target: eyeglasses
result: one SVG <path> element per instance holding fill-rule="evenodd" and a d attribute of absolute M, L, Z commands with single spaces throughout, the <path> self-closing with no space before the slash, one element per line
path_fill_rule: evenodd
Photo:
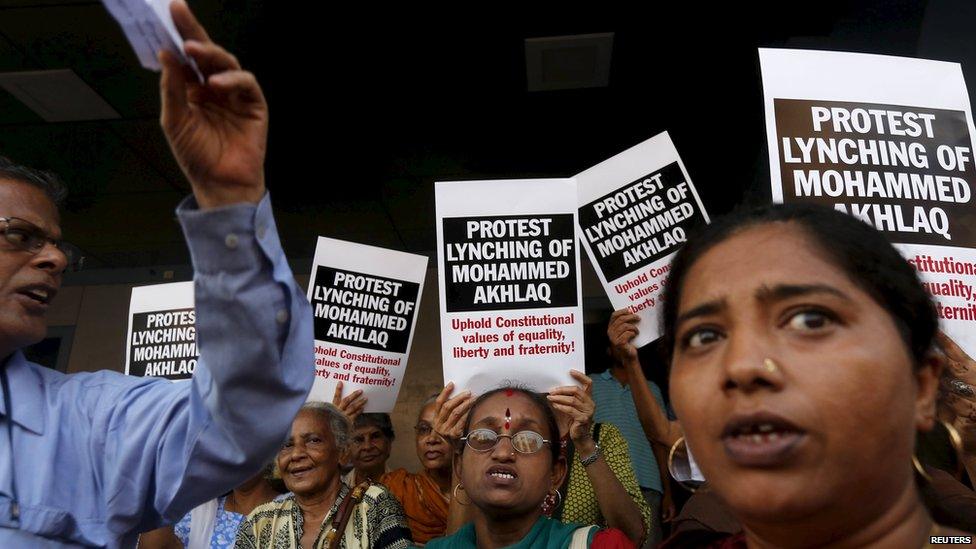
<path fill-rule="evenodd" d="M 541 450 L 545 444 L 551 443 L 537 432 L 526 430 L 510 435 L 502 435 L 490 429 L 477 429 L 470 432 L 459 440 L 466 443 L 472 450 L 480 452 L 488 452 L 495 448 L 501 438 L 509 438 L 514 449 L 523 454 L 533 454 Z"/>
<path fill-rule="evenodd" d="M 49 243 L 53 245 L 66 256 L 68 265 L 71 270 L 79 270 L 84 260 L 76 248 L 61 240 L 52 238 L 41 228 L 25 220 L 14 217 L 0 217 L 0 232 L 6 242 L 18 249 L 36 255 Z"/>

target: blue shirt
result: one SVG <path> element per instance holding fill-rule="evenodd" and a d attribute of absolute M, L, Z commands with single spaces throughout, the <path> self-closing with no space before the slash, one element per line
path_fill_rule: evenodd
<path fill-rule="evenodd" d="M 663 490 L 658 465 L 646 435 L 641 425 L 630 387 L 620 383 L 609 370 L 592 377 L 592 394 L 596 407 L 594 422 L 614 423 L 627 441 L 631 460 L 640 486 L 645 489 L 651 488 L 663 494 Z M 665 410 L 660 388 L 650 380 L 645 380 L 661 408 Z"/>
<path fill-rule="evenodd" d="M 311 307 L 295 282 L 279 243 L 268 196 L 258 205 L 238 205 L 201 212 L 191 197 L 176 209 L 188 241 L 195 272 L 196 325 L 200 356 L 192 381 L 175 383 L 160 379 L 132 377 L 109 371 L 68 375 L 28 362 L 20 351 L 10 356 L 5 365 L 12 401 L 0 404 L 0 547 L 134 547 L 138 532 L 174 523 L 193 507 L 228 491 L 256 473 L 276 451 L 310 390 L 314 375 Z M 13 481 L 20 508 L 19 521 L 12 514 Z M 7 439 L 11 421 L 13 449 Z"/>
<path fill-rule="evenodd" d="M 220 497 L 218 501 L 213 532 L 210 541 L 210 549 L 233 549 L 238 529 L 246 517 L 241 514 L 225 510 L 226 497 Z M 174 527 L 174 534 L 186 548 L 189 544 L 192 512 L 186 514 Z"/>

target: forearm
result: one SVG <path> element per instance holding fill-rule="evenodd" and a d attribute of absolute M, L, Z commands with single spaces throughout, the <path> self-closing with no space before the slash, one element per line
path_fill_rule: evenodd
<path fill-rule="evenodd" d="M 638 360 L 634 360 L 625 364 L 631 380 L 630 384 L 631 392 L 642 428 L 647 438 L 653 444 L 659 444 L 669 448 L 683 435 L 683 430 L 678 422 L 670 420 L 654 396 L 647 384 L 643 382 L 644 378 Z"/>
<path fill-rule="evenodd" d="M 271 213 L 270 202 L 267 197 L 258 206 L 242 205 L 208 211 L 192 210 L 192 202 L 179 210 L 195 268 L 196 323 L 200 357 L 190 393 L 190 409 L 186 443 L 193 445 L 180 461 L 190 460 L 180 479 L 168 479 L 176 485 L 183 484 L 173 501 L 179 508 L 191 506 L 229 489 L 260 468 L 280 445 L 297 410 L 305 400 L 314 375 L 310 308 L 294 279 L 281 250 Z M 183 436 L 175 429 L 173 436 Z"/>
<path fill-rule="evenodd" d="M 639 509 L 621 482 L 611 469 L 606 459 L 601 455 L 597 460 L 585 468 L 587 476 L 593 488 L 601 513 L 606 520 L 607 526 L 619 529 L 636 544 L 640 544 L 645 535 L 645 525 Z M 596 450 L 591 441 L 576 445 L 577 455 L 581 458 L 589 456 Z"/>

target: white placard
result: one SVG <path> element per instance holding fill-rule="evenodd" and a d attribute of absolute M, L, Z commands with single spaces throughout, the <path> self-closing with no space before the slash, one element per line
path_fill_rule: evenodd
<path fill-rule="evenodd" d="M 511 381 L 541 391 L 575 383 L 568 372 L 572 369 L 583 371 L 583 334 L 579 261 L 576 233 L 576 182 L 572 179 L 541 179 L 451 182 L 439 182 L 435 184 L 441 329 L 444 381 L 477 394 Z"/>
<path fill-rule="evenodd" d="M 976 351 L 976 212 L 972 207 L 974 127 L 968 94 L 960 66 L 955 63 L 865 54 L 796 50 L 760 49 L 772 192 L 774 202 L 806 201 L 824 204 L 846 212 L 880 229 L 912 264 L 935 299 L 944 331 L 972 356 Z"/>
<path fill-rule="evenodd" d="M 170 11 L 171 0 L 101 0 L 104 6 L 121 27 L 143 68 L 159 72 L 162 68 L 158 60 L 159 52 L 167 50 L 193 69 L 202 84 L 204 80 L 194 61 L 185 54 L 183 47 L 183 40 L 175 26 Z"/>
<path fill-rule="evenodd" d="M 635 346 L 641 347 L 660 337 L 659 316 L 660 297 L 666 283 L 672 257 L 686 240 L 688 231 L 696 225 L 709 222 L 708 215 L 668 133 L 663 132 L 577 175 L 579 191 L 579 217 L 580 238 L 594 268 L 615 310 L 626 308 L 640 316 L 639 332 L 634 341 Z"/>
<path fill-rule="evenodd" d="M 160 377 L 172 380 L 191 379 L 199 356 L 196 337 L 193 281 L 133 287 L 131 293 L 126 344 L 125 374 L 143 377 Z"/>
<path fill-rule="evenodd" d="M 365 411 L 387 413 L 393 410 L 406 368 L 427 267 L 428 257 L 323 237 L 318 238 L 308 293 L 314 320 L 316 377 L 308 399 L 331 402 L 338 382 L 342 381 L 344 395 L 360 389 L 368 399 Z"/>

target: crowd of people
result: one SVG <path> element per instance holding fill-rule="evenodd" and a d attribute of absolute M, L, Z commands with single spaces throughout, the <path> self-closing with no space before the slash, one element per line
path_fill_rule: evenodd
<path fill-rule="evenodd" d="M 183 1 L 175 1 L 171 14 L 203 81 L 167 53 L 161 55 L 162 128 L 194 194 L 178 210 L 194 263 L 200 360 L 191 383 L 174 383 L 107 372 L 65 375 L 26 361 L 22 349 L 44 337 L 45 314 L 67 264 L 56 210 L 64 190 L 54 176 L 4 160 L 0 164 L 0 369 L 3 433 L 0 437 L 0 547 L 289 548 L 430 548 L 823 547 L 923 547 L 930 543 L 971 544 L 976 521 L 976 362 L 940 330 L 934 306 L 911 265 L 877 231 L 850 216 L 814 206 L 774 204 L 721 217 L 689 239 L 674 258 L 663 298 L 663 336 L 656 344 L 668 373 L 667 391 L 647 379 L 634 339 L 642 328 L 638 316 L 621 309 L 607 320 L 608 362 L 589 376 L 573 370 L 574 384 L 542 393 L 513 381 L 476 396 L 449 383 L 420 406 L 412 438 L 419 470 L 389 469 L 393 444 L 411 444 L 385 414 L 362 413 L 368 402 L 360 390 L 344 394 L 340 383 L 333 402 L 305 402 L 313 378 L 311 312 L 280 248 L 262 175 L 269 113 L 260 86 L 229 52 L 212 42 Z"/>

